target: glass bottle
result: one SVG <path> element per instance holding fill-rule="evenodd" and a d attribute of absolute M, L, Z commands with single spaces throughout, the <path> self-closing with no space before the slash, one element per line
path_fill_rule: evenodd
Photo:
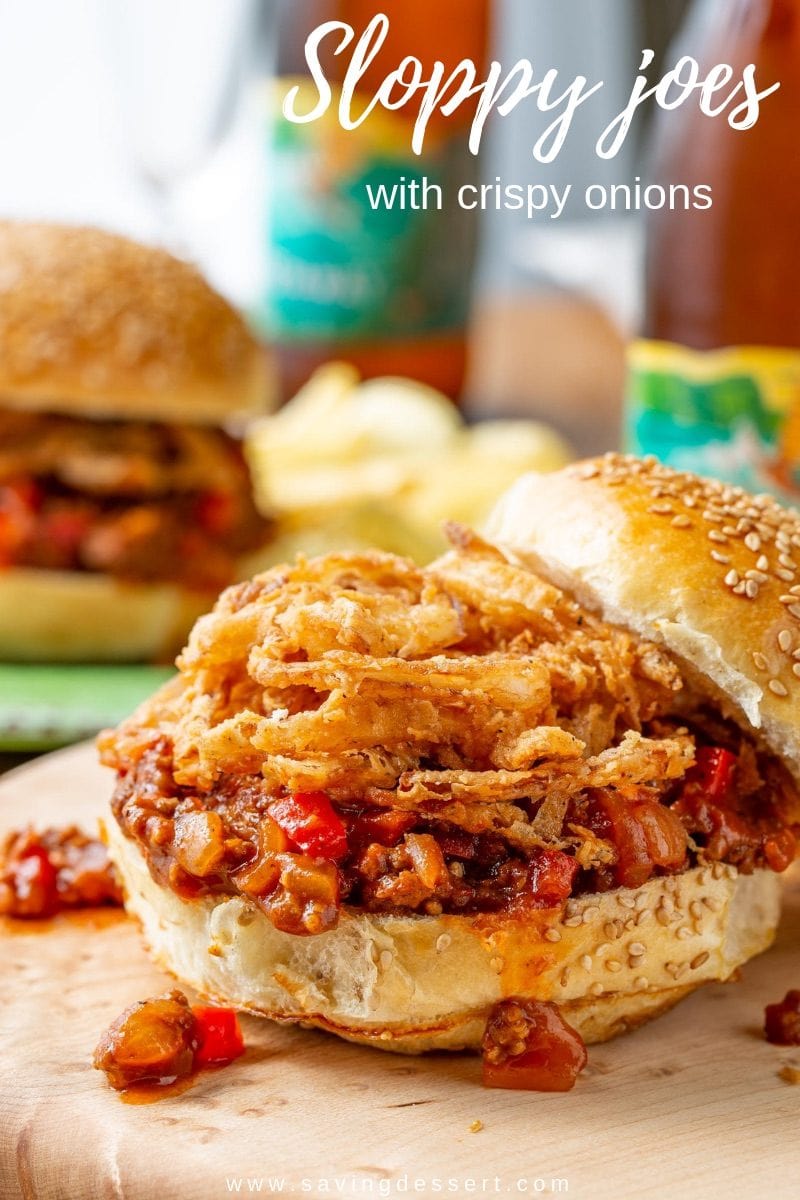
<path fill-rule="evenodd" d="M 489 44 L 490 0 L 291 0 L 280 5 L 277 85 L 271 108 L 268 159 L 270 199 L 268 206 L 265 289 L 255 318 L 277 354 L 284 400 L 290 397 L 319 364 L 334 358 L 354 363 L 366 377 L 399 373 L 435 386 L 456 400 L 461 393 L 466 368 L 466 334 L 477 237 L 478 214 L 464 211 L 455 203 L 459 185 L 477 179 L 477 163 L 466 146 L 472 113 L 465 108 L 448 120 L 434 116 L 421 158 L 412 154 L 411 139 L 418 103 L 393 112 L 379 107 L 357 131 L 343 131 L 338 121 L 336 95 L 328 113 L 313 124 L 297 125 L 285 120 L 280 107 L 291 85 L 305 79 L 309 88 L 308 111 L 318 99 L 305 60 L 306 37 L 324 21 L 337 20 L 352 24 L 357 39 L 377 13 L 386 13 L 390 23 L 387 41 L 366 72 L 356 104 L 367 103 L 387 74 L 407 56 L 419 58 L 428 72 L 437 59 L 450 71 L 467 58 L 483 69 Z M 437 185 L 443 190 L 441 211 L 434 191 L 428 208 L 371 206 L 367 184 L 375 197 L 382 183 L 390 191 L 400 182 Z M 350 60 L 352 46 L 341 55 L 328 54 L 322 60 L 335 93 Z"/>
<path fill-rule="evenodd" d="M 682 49 L 698 59 L 706 70 L 719 63 L 731 64 L 735 81 L 748 64 L 754 64 L 759 90 L 780 81 L 780 89 L 761 103 L 758 121 L 750 130 L 732 130 L 725 116 L 708 118 L 693 104 L 661 116 L 655 156 L 655 181 L 664 184 L 711 185 L 713 204 L 706 212 L 680 207 L 651 214 L 648 232 L 644 339 L 633 347 L 627 431 L 628 446 L 640 453 L 654 453 L 673 465 L 726 479 L 757 491 L 772 490 L 795 504 L 800 498 L 800 171 L 797 131 L 800 108 L 800 0 L 703 0 L 689 22 Z"/>

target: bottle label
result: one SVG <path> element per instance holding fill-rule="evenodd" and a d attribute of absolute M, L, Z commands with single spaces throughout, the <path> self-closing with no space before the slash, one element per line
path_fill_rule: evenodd
<path fill-rule="evenodd" d="M 276 82 L 269 106 L 267 244 L 265 289 L 256 319 L 272 337 L 284 341 L 345 341 L 396 338 L 463 329 L 468 316 L 470 282 L 475 250 L 475 218 L 455 203 L 459 186 L 476 178 L 477 166 L 462 137 L 432 141 L 421 159 L 412 155 L 409 122 L 397 114 L 375 111 L 358 131 L 345 131 L 339 126 L 335 99 L 325 117 L 306 125 L 291 124 L 282 116 L 282 102 L 289 88 L 303 81 L 283 78 Z"/>
<path fill-rule="evenodd" d="M 757 493 L 770 491 L 789 504 L 800 503 L 800 351 L 773 348 L 741 347 L 710 351 L 696 351 L 666 342 L 637 341 L 631 349 L 625 438 L 628 449 L 640 454 L 653 454 L 673 467 L 723 479 Z"/>

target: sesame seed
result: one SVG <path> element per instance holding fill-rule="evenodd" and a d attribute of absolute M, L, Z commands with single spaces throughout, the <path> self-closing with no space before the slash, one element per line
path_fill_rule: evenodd
<path fill-rule="evenodd" d="M 779 602 L 784 605 L 790 605 L 794 603 L 796 598 L 794 595 L 787 593 L 779 596 Z"/>
<path fill-rule="evenodd" d="M 437 953 L 441 953 L 447 949 L 450 945 L 452 940 L 449 934 L 443 933 L 437 938 L 436 945 L 436 949 Z"/>
<path fill-rule="evenodd" d="M 794 617 L 798 620 L 800 620 L 800 603 L 795 603 L 795 604 L 788 606 L 788 612 Z"/>
<path fill-rule="evenodd" d="M 687 515 L 679 515 L 674 517 L 671 523 L 672 526 L 679 529 L 689 529 L 692 525 L 692 521 Z"/>
<path fill-rule="evenodd" d="M 567 966 L 563 971 L 560 978 L 560 982 L 562 987 L 566 987 L 568 983 L 570 975 L 570 970 Z"/>
<path fill-rule="evenodd" d="M 731 560 L 730 556 L 722 553 L 716 550 L 711 550 L 710 555 L 711 559 L 721 565 L 728 565 Z"/>
<path fill-rule="evenodd" d="M 582 924 L 582 918 L 578 915 L 576 915 L 565 919 L 563 922 L 564 926 L 574 928 Z"/>
<path fill-rule="evenodd" d="M 745 583 L 744 590 L 747 597 L 754 600 L 759 594 L 759 586 L 757 582 L 749 578 Z"/>
<path fill-rule="evenodd" d="M 751 532 L 746 535 L 744 541 L 746 547 L 754 553 L 758 553 L 761 548 L 761 539 L 758 534 Z"/>
<path fill-rule="evenodd" d="M 617 898 L 619 905 L 627 909 L 632 909 L 635 907 L 636 899 L 627 895 L 619 895 Z"/>
<path fill-rule="evenodd" d="M 792 583 L 795 578 L 795 572 L 783 567 L 775 568 L 775 575 L 784 582 Z"/>
<path fill-rule="evenodd" d="M 714 897 L 708 896 L 703 898 L 702 904 L 713 913 L 717 913 L 721 911 L 722 903 Z"/>
<path fill-rule="evenodd" d="M 545 932 L 544 937 L 548 942 L 555 943 L 560 941 L 562 937 L 561 933 L 555 928 L 548 928 Z"/>
<path fill-rule="evenodd" d="M 777 696 L 782 697 L 788 696 L 788 690 L 784 684 L 779 680 L 773 679 L 769 681 L 768 687 L 770 691 Z"/>
<path fill-rule="evenodd" d="M 583 910 L 582 919 L 583 924 L 588 924 L 600 914 L 600 910 L 599 906 L 589 906 Z"/>
<path fill-rule="evenodd" d="M 665 504 L 659 504 L 657 505 L 652 505 L 648 510 L 648 512 L 654 515 L 664 516 L 673 515 L 674 509 L 671 505 Z"/>
<path fill-rule="evenodd" d="M 759 584 L 767 583 L 769 577 L 761 571 L 755 570 L 749 570 L 745 572 L 745 578 L 753 581 Z"/>
<path fill-rule="evenodd" d="M 641 925 L 650 915 L 650 909 L 642 909 L 637 915 L 635 921 L 635 927 Z"/>
<path fill-rule="evenodd" d="M 587 954 L 581 957 L 580 963 L 584 970 L 588 972 L 591 972 L 593 968 L 593 962 L 591 956 Z"/>
<path fill-rule="evenodd" d="M 795 662 L 792 668 L 792 671 L 795 677 L 800 678 L 800 662 Z"/>
<path fill-rule="evenodd" d="M 603 986 L 599 983 L 595 983 L 590 987 L 590 991 L 593 995 L 598 997 L 602 995 L 605 990 Z"/>
<path fill-rule="evenodd" d="M 766 556 L 762 554 L 758 559 L 756 564 L 757 569 L 763 572 L 767 572 L 769 569 L 769 561 Z"/>
<path fill-rule="evenodd" d="M 695 970 L 704 965 L 709 960 L 710 956 L 709 952 L 703 951 L 694 958 L 691 961 L 690 965 L 691 969 Z"/>
<path fill-rule="evenodd" d="M 712 875 L 715 880 L 719 880 L 723 878 L 726 873 L 724 864 L 720 862 L 715 862 L 712 867 Z"/>
<path fill-rule="evenodd" d="M 611 959 L 606 962 L 606 967 L 610 972 L 615 973 L 619 972 L 622 968 L 622 964 L 617 960 Z"/>
<path fill-rule="evenodd" d="M 695 900 L 690 903 L 689 910 L 694 919 L 699 919 L 703 914 L 703 907 L 699 900 Z"/>
<path fill-rule="evenodd" d="M 797 571 L 797 563 L 787 554 L 781 553 L 778 560 L 781 565 L 782 566 L 792 571 Z"/>
<path fill-rule="evenodd" d="M 724 578 L 725 584 L 729 587 L 734 587 L 740 583 L 740 577 L 738 571 L 734 569 L 728 572 Z"/>
<path fill-rule="evenodd" d="M 676 932 L 676 937 L 682 940 L 686 940 L 692 936 L 692 932 L 687 926 L 681 926 Z"/>
<path fill-rule="evenodd" d="M 610 943 L 604 943 L 596 948 L 595 954 L 599 956 L 607 954 L 611 947 Z"/>
<path fill-rule="evenodd" d="M 717 530 L 713 529 L 707 532 L 708 539 L 719 544 L 727 544 L 728 539 L 726 538 L 724 534 Z"/>
<path fill-rule="evenodd" d="M 656 911 L 656 918 L 659 924 L 666 926 L 670 924 L 670 915 L 662 905 Z"/>
<path fill-rule="evenodd" d="M 791 631 L 784 629 L 778 633 L 778 643 L 779 647 L 783 652 L 787 653 L 792 649 L 793 643 L 793 637 Z"/>
<path fill-rule="evenodd" d="M 632 942 L 628 948 L 628 952 L 632 956 L 638 957 L 643 956 L 646 952 L 646 946 L 640 942 Z"/>
<path fill-rule="evenodd" d="M 744 581 L 742 581 L 732 589 L 734 594 L 741 596 L 745 595 L 745 585 Z"/>
<path fill-rule="evenodd" d="M 752 654 L 753 661 L 756 667 L 759 671 L 766 671 L 768 668 L 768 663 L 766 658 L 763 653 L 757 651 Z"/>
<path fill-rule="evenodd" d="M 639 989 L 646 989 L 648 986 L 648 980 L 644 977 L 637 977 L 634 981 L 634 986 Z"/>

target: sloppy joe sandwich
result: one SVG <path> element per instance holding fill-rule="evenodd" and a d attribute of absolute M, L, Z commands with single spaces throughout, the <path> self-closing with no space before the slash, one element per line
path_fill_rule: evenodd
<path fill-rule="evenodd" d="M 220 589 L 241 576 L 240 560 L 265 545 L 271 529 L 254 505 L 249 471 L 233 427 L 265 406 L 269 393 L 268 362 L 236 312 L 188 265 L 159 250 L 93 229 L 1 222 L 0 227 L 0 658 L 53 660 L 149 659 L 175 656 L 195 618 L 209 607 Z"/>
<path fill-rule="evenodd" d="M 800 611 L 793 577 L 800 554 L 800 520 L 773 502 L 631 458 L 613 456 L 518 484 L 493 516 L 490 543 L 459 527 L 449 529 L 453 550 L 426 569 L 377 553 L 297 561 L 230 588 L 194 629 L 175 678 L 100 744 L 103 761 L 118 771 L 107 836 L 127 901 L 156 960 L 207 997 L 251 1012 L 322 1027 L 347 1038 L 401 1052 L 478 1046 L 486 1036 L 492 1069 L 515 1057 L 533 1025 L 552 1032 L 575 1071 L 583 1062 L 573 1040 L 602 1041 L 664 1011 L 701 984 L 730 977 L 773 939 L 779 913 L 780 874 L 794 859 L 799 828 Z"/>

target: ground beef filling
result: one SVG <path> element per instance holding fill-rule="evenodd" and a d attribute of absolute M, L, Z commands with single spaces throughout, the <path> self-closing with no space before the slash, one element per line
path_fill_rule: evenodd
<path fill-rule="evenodd" d="M 154 878 L 186 899 L 211 894 L 243 894 L 255 900 L 279 929 L 295 934 L 313 934 L 335 927 L 342 904 L 377 913 L 464 914 L 503 912 L 558 907 L 571 896 L 642 885 L 654 876 L 679 872 L 704 861 L 730 863 L 746 874 L 761 866 L 783 872 L 794 859 L 800 824 L 800 803 L 792 782 L 782 765 L 760 753 L 738 732 L 724 731 L 729 746 L 707 745 L 697 733 L 697 763 L 684 778 L 658 790 L 642 786 L 624 794 L 612 787 L 580 793 L 570 801 L 558 839 L 522 850 L 499 833 L 471 834 L 455 825 L 403 810 L 367 806 L 318 793 L 291 796 L 270 794 L 261 777 L 221 777 L 211 794 L 201 795 L 176 785 L 171 772 L 171 749 L 165 738 L 148 748 L 133 769 L 120 776 L 112 805 L 123 832 L 140 844 Z"/>
<path fill-rule="evenodd" d="M 64 416 L 16 412 L 0 409 L 0 566 L 103 573 L 134 581 L 178 581 L 195 588 L 218 589 L 233 581 L 235 559 L 265 542 L 269 525 L 255 507 L 249 473 L 239 443 L 222 430 L 178 425 L 83 420 Z"/>
<path fill-rule="evenodd" d="M 0 916 L 19 918 L 47 918 L 64 911 L 122 904 L 122 895 L 104 844 L 74 826 L 50 827 L 38 832 L 32 828 L 10 833 L 0 845 Z"/>

